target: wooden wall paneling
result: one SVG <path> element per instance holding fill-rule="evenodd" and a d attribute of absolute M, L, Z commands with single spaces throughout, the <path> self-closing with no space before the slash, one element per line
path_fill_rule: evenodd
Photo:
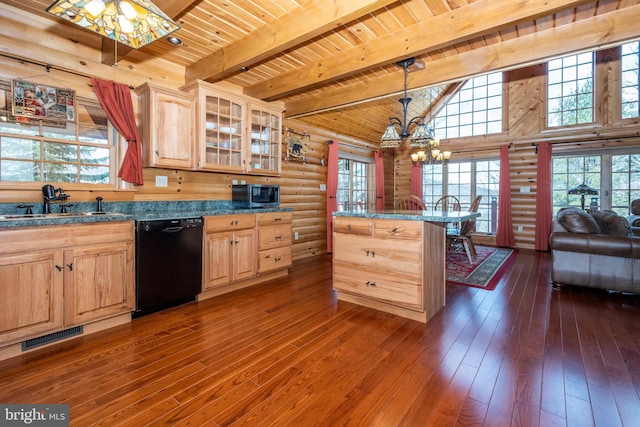
<path fill-rule="evenodd" d="M 542 85 L 546 81 L 544 78 L 546 71 L 546 64 L 540 64 L 522 69 L 514 70 L 509 72 L 508 84 L 509 102 L 506 106 L 508 110 L 508 135 L 513 138 L 532 135 L 537 135 L 541 132 L 543 120 L 547 113 L 543 111 L 546 105 L 540 98 L 545 97 L 546 87 Z"/>

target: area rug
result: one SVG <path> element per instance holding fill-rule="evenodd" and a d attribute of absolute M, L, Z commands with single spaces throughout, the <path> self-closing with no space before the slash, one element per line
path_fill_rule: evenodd
<path fill-rule="evenodd" d="M 446 257 L 446 278 L 448 284 L 459 285 L 481 288 L 487 290 L 493 290 L 497 285 L 502 275 L 508 266 L 515 258 L 517 251 L 513 249 L 476 246 L 477 257 L 474 263 L 470 264 L 465 252 L 447 252 Z"/>

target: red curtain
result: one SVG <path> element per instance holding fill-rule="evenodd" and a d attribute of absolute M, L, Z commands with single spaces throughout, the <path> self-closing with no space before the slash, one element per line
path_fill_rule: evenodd
<path fill-rule="evenodd" d="M 549 251 L 549 237 L 551 229 L 552 215 L 551 175 L 551 145 L 548 143 L 539 143 L 537 149 L 538 153 L 537 158 L 537 180 L 536 207 L 535 250 L 545 251 Z"/>
<path fill-rule="evenodd" d="M 384 163 L 382 150 L 375 151 L 375 165 L 376 187 L 376 210 L 384 210 L 385 208 L 384 168 Z"/>
<path fill-rule="evenodd" d="M 143 179 L 141 144 L 138 129 L 136 124 L 130 91 L 127 85 L 102 80 L 91 77 L 91 83 L 94 91 L 103 109 L 106 113 L 108 118 L 117 130 L 128 141 L 128 146 L 121 166 L 118 175 L 122 179 L 136 185 L 143 185 Z"/>
<path fill-rule="evenodd" d="M 327 181 L 327 199 L 326 203 L 327 207 L 327 252 L 332 253 L 332 239 L 333 221 L 332 223 L 333 212 L 337 211 L 337 198 L 336 200 L 338 183 L 338 140 L 334 140 L 330 141 L 328 158 Z"/>
<path fill-rule="evenodd" d="M 423 182 L 422 165 L 420 164 L 418 165 L 412 165 L 410 181 L 410 190 L 411 194 L 423 200 Z"/>
<path fill-rule="evenodd" d="M 515 241 L 512 224 L 510 184 L 509 146 L 503 146 L 500 150 L 500 172 L 499 195 L 498 222 L 498 227 L 496 235 L 496 245 L 502 247 L 511 247 L 515 246 Z"/>

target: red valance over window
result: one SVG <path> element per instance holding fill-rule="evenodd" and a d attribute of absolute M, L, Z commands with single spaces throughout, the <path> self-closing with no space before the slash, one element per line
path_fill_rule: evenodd
<path fill-rule="evenodd" d="M 127 85 L 102 80 L 91 77 L 91 84 L 103 109 L 106 113 L 110 121 L 121 135 L 128 141 L 127 149 L 121 166 L 118 175 L 122 179 L 136 185 L 143 185 L 141 144 L 138 129 L 136 124 L 130 90 Z"/>

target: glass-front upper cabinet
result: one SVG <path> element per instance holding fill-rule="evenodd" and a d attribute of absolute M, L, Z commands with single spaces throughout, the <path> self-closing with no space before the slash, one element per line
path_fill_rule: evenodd
<path fill-rule="evenodd" d="M 284 109 L 283 103 L 267 103 L 207 82 L 196 81 L 181 88 L 196 95 L 198 100 L 198 108 L 197 169 L 259 175 L 279 175 L 281 170 L 282 113 Z"/>
<path fill-rule="evenodd" d="M 281 110 L 273 110 L 250 104 L 250 163 L 247 172 L 254 174 L 279 174 L 281 169 L 280 158 L 281 160 L 281 137 L 282 133 L 281 120 Z"/>
<path fill-rule="evenodd" d="M 217 96 L 205 95 L 205 102 L 204 143 L 200 147 L 200 156 L 199 169 L 212 169 L 226 168 L 242 170 L 243 166 L 243 138 L 244 132 L 243 128 L 245 107 L 243 103 Z"/>

